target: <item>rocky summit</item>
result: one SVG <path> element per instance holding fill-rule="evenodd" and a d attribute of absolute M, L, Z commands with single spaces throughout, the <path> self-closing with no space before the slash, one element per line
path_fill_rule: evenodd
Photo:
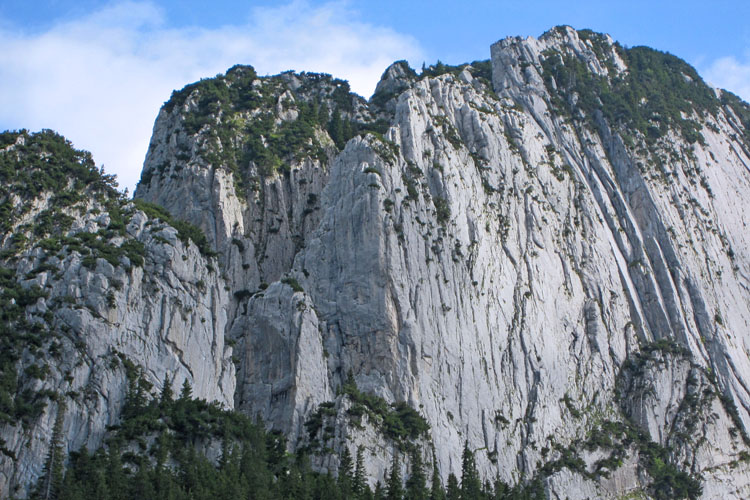
<path fill-rule="evenodd" d="M 383 483 L 394 496 L 404 480 L 408 498 L 439 498 L 444 488 L 465 498 L 674 498 L 741 499 L 750 497 L 750 236 L 744 208 L 750 206 L 750 106 L 733 94 L 707 86 L 693 68 L 677 57 L 645 47 L 624 48 L 605 35 L 559 26 L 536 38 L 507 38 L 491 46 L 491 59 L 457 66 L 438 64 L 415 71 L 402 61 L 387 68 L 370 101 L 350 92 L 348 83 L 325 74 L 289 72 L 261 78 L 247 65 L 176 91 L 160 110 L 134 199 L 127 199 L 92 159 L 52 131 L 0 134 L 0 378 L 0 496 L 78 498 L 100 470 L 100 499 L 117 490 L 117 479 L 156 495 L 192 460 L 203 465 L 172 484 L 174 498 L 200 498 L 194 478 L 226 472 L 255 446 L 263 451 L 270 479 L 257 488 L 284 488 L 290 476 L 313 477 L 341 489 L 343 498 L 366 498 Z M 277 498 L 317 498 L 312 489 Z"/>

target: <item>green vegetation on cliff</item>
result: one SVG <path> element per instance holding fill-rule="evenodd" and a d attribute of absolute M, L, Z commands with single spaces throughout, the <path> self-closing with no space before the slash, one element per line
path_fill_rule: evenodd
<path fill-rule="evenodd" d="M 287 452 L 285 439 L 280 433 L 266 430 L 260 422 L 254 422 L 245 415 L 193 398 L 189 384 L 183 384 L 181 394 L 175 399 L 168 384 L 159 395 L 149 395 L 150 385 L 141 379 L 139 369 L 131 367 L 129 379 L 130 385 L 121 423 L 110 428 L 105 446 L 92 453 L 85 448 L 72 452 L 65 473 L 50 467 L 38 482 L 32 498 L 56 498 L 60 500 L 100 500 L 138 498 L 143 500 L 218 499 L 252 498 L 273 499 L 343 500 L 451 498 L 451 493 L 458 493 L 461 498 L 516 500 L 544 499 L 541 481 L 511 488 L 501 481 L 481 483 L 472 451 L 465 447 L 463 455 L 461 483 L 452 474 L 446 491 L 436 476 L 428 488 L 422 457 L 416 450 L 411 450 L 409 474 L 405 481 L 400 472 L 398 453 L 385 479 L 385 487 L 378 483 L 374 490 L 367 485 L 362 447 L 358 449 L 355 462 L 346 447 L 339 457 L 339 465 L 335 475 L 313 472 L 309 458 L 303 450 L 293 454 Z"/>
<path fill-rule="evenodd" d="M 0 133 L 0 297 L 0 423 L 27 425 L 40 415 L 48 399 L 59 397 L 50 391 L 38 389 L 38 381 L 45 379 L 49 371 L 48 365 L 60 356 L 59 332 L 54 317 L 55 301 L 50 299 L 48 290 L 35 281 L 37 275 L 48 272 L 58 273 L 67 253 L 75 251 L 90 258 L 103 257 L 117 266 L 122 256 L 129 256 L 131 264 L 143 263 L 143 245 L 134 240 L 116 246 L 108 241 L 125 230 L 119 209 L 123 202 L 122 196 L 116 189 L 115 179 L 96 167 L 90 153 L 74 149 L 69 141 L 49 129 L 34 134 L 24 131 Z M 98 233 L 80 232 L 74 235 L 68 234 L 74 219 L 72 214 L 82 212 L 91 199 L 112 209 L 109 227 Z M 17 261 L 32 252 L 34 256 L 32 269 L 26 273 L 17 271 Z M 0 452 L 10 454 L 0 442 Z M 45 307 L 34 307 L 41 301 L 45 301 Z M 57 306 L 66 306 L 58 300 Z"/>
<path fill-rule="evenodd" d="M 556 107 L 576 118 L 584 117 L 593 123 L 598 112 L 610 123 L 625 133 L 640 132 L 649 143 L 663 137 L 671 128 L 676 128 L 688 142 L 702 141 L 700 119 L 707 114 L 714 114 L 718 110 L 719 101 L 712 89 L 705 84 L 694 68 L 678 57 L 646 47 L 635 47 L 626 49 L 615 43 L 611 47 L 603 40 L 603 36 L 589 31 L 583 31 L 578 34 L 585 40 L 590 40 L 598 59 L 608 68 L 608 76 L 600 76 L 592 72 L 581 58 L 574 55 L 551 50 L 543 54 L 542 66 L 544 81 Z M 627 71 L 618 72 L 613 60 L 618 55 L 627 66 Z"/>
<path fill-rule="evenodd" d="M 739 125 L 743 128 L 744 141 L 750 147 L 750 105 L 741 99 L 737 95 L 725 90 L 721 90 L 721 104 L 729 108 L 740 121 Z"/>
<path fill-rule="evenodd" d="M 115 177 L 104 173 L 103 169 L 97 168 L 89 152 L 74 149 L 71 143 L 59 134 L 49 130 L 33 133 L 23 130 L 17 132 L 7 131 L 0 134 L 0 197 L 0 229 L 5 234 L 11 229 L 13 222 L 32 209 L 32 200 L 47 192 L 52 198 L 52 204 L 59 209 L 73 206 L 91 197 L 103 200 L 114 199 L 119 200 L 121 196 L 116 187 Z M 61 219 L 50 213 L 44 222 L 50 226 L 44 228 L 51 230 L 59 229 L 59 225 L 65 223 L 65 218 Z"/>
<path fill-rule="evenodd" d="M 69 141 L 50 130 L 36 133 L 21 131 L 0 133 L 0 334 L 0 424 L 28 426 L 41 414 L 50 399 L 62 400 L 63 396 L 43 387 L 52 365 L 62 359 L 64 342 L 70 343 L 69 325 L 59 317 L 60 310 L 88 308 L 94 316 L 101 314 L 83 297 L 50 292 L 71 268 L 95 272 L 102 260 L 125 271 L 144 266 L 149 251 L 143 241 L 128 233 L 127 229 L 136 207 L 143 209 L 150 218 L 159 218 L 175 227 L 182 241 L 192 240 L 205 255 L 213 254 L 203 233 L 192 225 L 172 218 L 161 208 L 137 201 L 134 207 L 116 188 L 115 178 L 96 166 L 90 153 L 74 149 Z M 114 290 L 106 294 L 108 308 L 114 303 Z M 13 455 L 0 441 L 0 454 Z M 122 285 L 115 280 L 109 280 L 113 290 Z"/>
<path fill-rule="evenodd" d="M 384 133 L 388 125 L 383 119 L 375 119 L 367 109 L 365 100 L 350 91 L 349 83 L 326 74 L 286 72 L 276 76 L 258 77 L 251 66 L 235 66 L 222 75 L 199 81 L 173 93 L 163 110 L 179 117 L 188 136 L 200 136 L 195 151 L 183 145 L 177 159 L 144 171 L 140 184 L 149 185 L 155 175 L 162 176 L 182 170 L 183 163 L 198 157 L 213 166 L 225 168 L 232 172 L 239 195 L 245 197 L 248 190 L 258 190 L 263 185 L 259 178 L 289 173 L 293 165 L 310 159 L 325 163 L 336 149 L 342 149 L 351 138 L 371 132 Z"/>

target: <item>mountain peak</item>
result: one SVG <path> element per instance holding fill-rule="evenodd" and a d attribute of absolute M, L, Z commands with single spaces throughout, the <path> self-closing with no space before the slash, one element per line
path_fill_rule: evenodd
<path fill-rule="evenodd" d="M 2 428 L 3 451 L 15 460 L 2 463 L 2 492 L 26 487 L 43 474 L 40 458 L 64 442 L 70 451 L 120 440 L 128 469 L 144 478 L 151 470 L 150 448 L 178 470 L 184 457 L 205 449 L 207 475 L 236 456 L 222 436 L 203 431 L 232 416 L 191 398 L 206 398 L 229 410 L 260 418 L 272 433 L 262 439 L 270 470 L 283 471 L 266 482 L 275 493 L 314 470 L 341 474 L 325 491 L 347 487 L 356 455 L 359 480 L 370 483 L 434 470 L 436 488 L 461 475 L 468 490 L 497 477 L 496 492 L 566 498 L 747 498 L 750 494 L 750 370 L 743 333 L 749 321 L 750 240 L 742 207 L 750 205 L 749 106 L 729 93 L 715 93 L 685 61 L 646 47 L 623 48 L 608 36 L 562 26 L 535 38 L 506 38 L 491 46 L 491 60 L 453 66 L 438 62 L 417 73 L 401 60 L 386 69 L 369 103 L 332 75 L 300 72 L 261 77 L 246 65 L 176 91 L 159 114 L 135 200 L 79 198 L 65 206 L 49 188 L 23 205 L 15 183 L 0 192 L 0 209 L 15 214 L 2 243 L 2 299 L 13 316 L 1 339 L 18 351 L 1 368 L 15 377 L 1 400 L 32 409 L 19 426 L 8 416 Z M 28 161 L 17 154 L 35 135 L 0 135 L 2 173 L 17 175 L 53 164 L 70 153 L 50 149 Z M 201 438 L 192 451 L 163 447 L 160 439 L 183 435 L 193 421 L 178 415 L 193 404 Z M 170 404 L 174 384 L 185 387 L 179 406 Z M 152 417 L 133 419 L 134 402 Z M 96 170 L 83 154 L 75 162 Z M 294 467 L 284 452 L 300 453 Z M 148 395 L 155 387 L 167 396 Z"/>

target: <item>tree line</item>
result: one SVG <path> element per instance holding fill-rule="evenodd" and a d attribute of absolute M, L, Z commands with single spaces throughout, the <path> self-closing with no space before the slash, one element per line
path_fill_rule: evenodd
<path fill-rule="evenodd" d="M 120 425 L 112 428 L 104 446 L 92 452 L 85 448 L 71 453 L 64 469 L 62 430 L 65 408 L 60 404 L 45 469 L 30 497 L 37 499 L 74 500 L 186 500 L 243 499 L 266 500 L 403 500 L 530 499 L 545 498 L 540 483 L 512 488 L 500 480 L 481 483 L 472 451 L 465 446 L 460 480 L 452 473 L 444 487 L 435 467 L 428 476 L 421 453 L 413 446 L 402 456 L 397 450 L 383 484 L 368 485 L 364 462 L 364 449 L 359 446 L 354 457 L 346 446 L 340 454 L 337 474 L 314 472 L 305 450 L 294 453 L 287 452 L 286 441 L 282 433 L 266 430 L 263 424 L 237 412 L 222 409 L 216 404 L 193 398 L 190 386 L 186 381 L 178 397 L 174 398 L 169 381 L 160 394 L 150 397 L 151 386 L 127 365 L 130 383 Z M 209 449 L 222 443 L 218 460 L 208 459 Z M 403 479 L 401 461 L 408 456 L 408 477 Z"/>

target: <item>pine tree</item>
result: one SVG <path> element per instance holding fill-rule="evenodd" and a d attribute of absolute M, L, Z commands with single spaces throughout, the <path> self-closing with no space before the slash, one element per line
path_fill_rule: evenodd
<path fill-rule="evenodd" d="M 167 408 L 173 401 L 173 391 L 172 387 L 173 379 L 168 376 L 165 379 L 162 389 L 160 397 L 160 406 L 163 408 Z"/>
<path fill-rule="evenodd" d="M 414 449 L 411 454 L 411 472 L 409 477 L 406 482 L 406 488 L 405 499 L 410 500 L 427 500 L 429 496 L 426 485 L 426 479 L 423 464 L 418 450 Z"/>
<path fill-rule="evenodd" d="M 433 463 L 433 470 L 431 482 L 430 500 L 445 500 L 445 492 L 442 486 L 438 469 L 437 468 L 437 463 Z"/>
<path fill-rule="evenodd" d="M 456 476 L 451 472 L 448 478 L 447 485 L 446 500 L 461 500 L 461 490 L 458 483 Z"/>
<path fill-rule="evenodd" d="M 336 482 L 329 472 L 327 475 L 319 475 L 313 490 L 313 498 L 320 499 L 326 499 L 335 500 L 343 498 L 340 493 Z"/>
<path fill-rule="evenodd" d="M 85 482 L 85 497 L 87 500 L 100 499 L 112 499 L 107 479 L 108 478 L 107 469 L 109 464 L 106 452 L 102 449 L 98 449 L 93 455 L 89 456 L 88 454 L 79 456 L 75 463 L 75 474 L 79 481 Z"/>
<path fill-rule="evenodd" d="M 500 479 L 500 475 L 497 475 L 494 483 L 493 494 L 493 498 L 497 500 L 501 500 L 505 498 L 510 489 L 508 485 Z"/>
<path fill-rule="evenodd" d="M 351 455 L 348 449 L 345 447 L 341 454 L 338 472 L 338 478 L 337 483 L 342 494 L 345 498 L 349 498 L 352 496 L 353 488 L 353 467 Z"/>
<path fill-rule="evenodd" d="M 351 369 L 347 373 L 347 377 L 342 387 L 343 392 L 346 394 L 357 394 L 358 390 L 355 378 Z"/>
<path fill-rule="evenodd" d="M 86 491 L 86 481 L 91 482 L 95 471 L 90 459 L 90 456 L 85 445 L 80 451 L 71 453 L 71 461 L 66 471 L 58 500 L 86 500 L 87 496 Z"/>
<path fill-rule="evenodd" d="M 110 491 L 104 471 L 97 469 L 94 474 L 89 480 L 91 483 L 90 490 L 87 498 L 92 499 L 111 499 L 116 497 L 110 495 Z"/>
<path fill-rule="evenodd" d="M 73 474 L 65 474 L 58 498 L 58 500 L 86 500 L 85 492 L 81 483 L 77 480 Z"/>
<path fill-rule="evenodd" d="M 145 500 L 149 500 L 155 498 L 155 494 L 153 485 L 151 481 L 150 467 L 147 459 L 143 459 L 139 465 L 135 477 L 131 479 L 130 484 L 131 498 L 136 498 Z"/>
<path fill-rule="evenodd" d="M 461 494 L 463 499 L 478 499 L 482 498 L 482 484 L 477 471 L 475 460 L 473 452 L 469 448 L 467 441 L 463 450 L 462 463 Z"/>
<path fill-rule="evenodd" d="M 310 458 L 304 450 L 298 450 L 295 457 L 294 465 L 301 475 L 304 491 L 304 497 L 302 500 L 313 498 L 315 477 L 311 467 Z"/>
<path fill-rule="evenodd" d="M 492 483 L 488 480 L 487 479 L 484 483 L 483 490 L 483 498 L 490 500 L 494 499 L 494 489 Z"/>
<path fill-rule="evenodd" d="M 107 453 L 106 472 L 107 485 L 109 490 L 109 498 L 113 500 L 124 500 L 128 498 L 127 494 L 129 481 L 123 470 L 120 443 L 119 441 L 115 440 L 110 443 L 109 448 Z"/>
<path fill-rule="evenodd" d="M 57 499 L 63 482 L 63 470 L 65 457 L 63 451 L 63 429 L 66 407 L 64 401 L 60 401 L 58 405 L 50 446 L 42 478 L 39 482 L 39 490 L 36 496 L 44 500 Z"/>
<path fill-rule="evenodd" d="M 387 479 L 387 487 L 386 500 L 403 500 L 403 490 L 398 453 L 394 451 L 393 459 L 390 473 Z"/>
<path fill-rule="evenodd" d="M 384 492 L 382 484 L 378 481 L 377 481 L 374 489 L 373 496 L 373 500 L 385 500 L 385 492 Z"/>
<path fill-rule="evenodd" d="M 168 499 L 172 489 L 172 477 L 171 472 L 166 465 L 167 459 L 169 455 L 168 444 L 168 433 L 160 433 L 156 441 L 156 445 L 154 475 L 154 483 L 155 493 L 159 498 Z"/>
<path fill-rule="evenodd" d="M 190 383 L 185 379 L 182 386 L 179 398 L 179 402 L 186 402 L 192 400 L 192 388 Z"/>
<path fill-rule="evenodd" d="M 353 483 L 353 491 L 356 498 L 363 498 L 365 491 L 370 489 L 367 485 L 365 477 L 366 473 L 364 466 L 364 456 L 363 447 L 359 446 L 357 450 L 356 461 Z"/>
<path fill-rule="evenodd" d="M 279 477 L 277 484 L 279 486 L 281 497 L 298 500 L 308 500 L 310 496 L 300 470 L 296 467 L 290 467 L 290 469 L 286 471 L 286 474 Z M 228 496 L 224 498 L 237 498 L 237 496 Z"/>
<path fill-rule="evenodd" d="M 351 122 L 348 120 L 342 120 L 342 131 L 343 143 L 342 148 L 354 135 L 354 131 Z"/>
<path fill-rule="evenodd" d="M 122 412 L 122 418 L 126 419 L 140 415 L 143 409 L 146 405 L 146 382 L 142 379 L 139 368 L 128 371 L 128 387 Z"/>
<path fill-rule="evenodd" d="M 329 122 L 329 109 L 326 103 L 323 103 L 318 106 L 317 119 L 318 123 L 325 124 Z"/>
<path fill-rule="evenodd" d="M 367 484 L 365 486 L 362 493 L 359 498 L 361 499 L 359 500 L 374 500 L 374 495 L 372 491 Z"/>
<path fill-rule="evenodd" d="M 339 149 L 343 149 L 345 142 L 343 126 L 341 115 L 338 109 L 336 109 L 333 114 L 330 122 L 328 128 L 329 133 L 331 138 Z"/>

